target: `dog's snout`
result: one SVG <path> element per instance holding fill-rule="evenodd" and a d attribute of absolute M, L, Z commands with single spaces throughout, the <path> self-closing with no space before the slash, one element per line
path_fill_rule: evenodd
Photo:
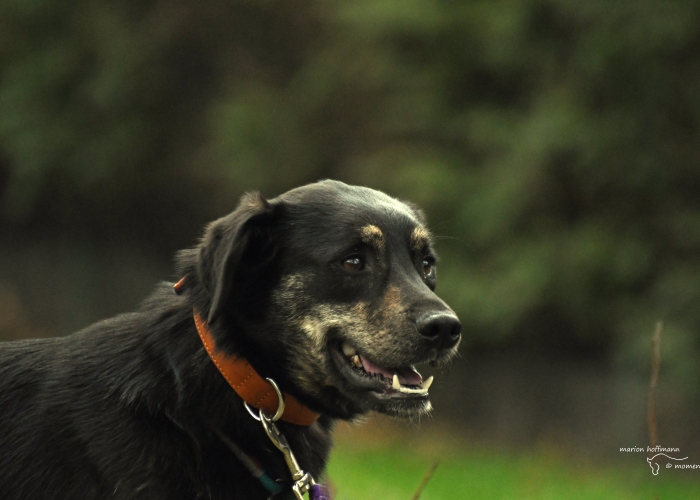
<path fill-rule="evenodd" d="M 461 336 L 461 324 L 455 315 L 447 313 L 433 313 L 423 315 L 415 322 L 419 333 L 427 339 L 440 345 L 441 348 L 450 348 L 457 344 Z"/>

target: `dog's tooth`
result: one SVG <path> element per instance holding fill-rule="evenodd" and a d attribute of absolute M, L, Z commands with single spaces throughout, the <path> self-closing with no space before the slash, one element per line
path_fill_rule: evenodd
<path fill-rule="evenodd" d="M 429 378 L 424 381 L 420 384 L 420 388 L 427 391 L 430 387 L 433 381 L 434 377 L 432 376 L 429 377 Z"/>
<path fill-rule="evenodd" d="M 342 346 L 341 347 L 343 354 L 347 356 L 347 357 L 351 357 L 357 354 L 356 349 L 346 342 L 343 342 Z"/>
<path fill-rule="evenodd" d="M 399 386 L 399 392 L 405 393 L 408 394 L 427 394 L 427 389 L 417 388 L 410 388 L 402 386 Z"/>
<path fill-rule="evenodd" d="M 351 359 L 355 366 L 359 368 L 362 368 L 362 364 L 360 360 L 359 355 L 355 354 Z"/>
<path fill-rule="evenodd" d="M 398 390 L 401 391 L 402 387 L 399 381 L 398 376 L 399 375 L 395 374 L 394 373 L 392 383 L 392 387 L 394 390 Z"/>

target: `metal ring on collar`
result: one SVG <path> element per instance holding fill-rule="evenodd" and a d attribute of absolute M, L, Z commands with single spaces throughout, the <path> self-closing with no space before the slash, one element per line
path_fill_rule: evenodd
<path fill-rule="evenodd" d="M 247 402 L 243 402 L 245 407 L 249 413 L 255 420 L 260 421 L 262 416 L 266 416 L 265 417 L 268 421 L 275 422 L 281 418 L 285 410 L 284 398 L 278 386 L 274 380 L 270 378 L 265 378 L 273 387 L 277 395 L 278 399 L 278 407 L 276 412 L 274 416 L 270 417 L 264 414 L 262 409 L 260 409 L 257 415 Z"/>

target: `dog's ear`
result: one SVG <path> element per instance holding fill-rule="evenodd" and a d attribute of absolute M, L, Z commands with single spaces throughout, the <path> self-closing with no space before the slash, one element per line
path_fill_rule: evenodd
<path fill-rule="evenodd" d="M 274 248 L 272 230 L 274 207 L 257 192 L 245 194 L 234 212 L 213 222 L 207 227 L 200 247 L 196 265 L 199 278 L 210 297 L 210 306 L 207 321 L 212 324 L 223 311 L 234 281 L 239 274 L 246 272 L 252 272 L 271 260 L 274 256 Z"/>

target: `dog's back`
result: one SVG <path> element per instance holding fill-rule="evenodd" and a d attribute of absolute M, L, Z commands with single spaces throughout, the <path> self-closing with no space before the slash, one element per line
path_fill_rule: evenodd
<path fill-rule="evenodd" d="M 195 470 L 202 462 L 193 456 L 192 439 L 182 439 L 187 424 L 177 422 L 178 398 L 183 398 L 187 362 L 177 358 L 185 351 L 200 349 L 195 339 L 182 336 L 191 320 L 170 286 L 162 286 L 140 312 L 126 314 L 101 322 L 68 337 L 0 343 L 0 499 L 196 498 L 209 493 L 204 486 L 198 491 L 192 487 L 205 478 Z"/>
<path fill-rule="evenodd" d="M 129 391 L 137 392 L 134 386 L 148 369 L 143 348 L 145 335 L 134 326 L 143 322 L 143 314 L 129 314 L 99 323 L 81 332 L 62 338 L 20 341 L 0 344 L 0 498 L 7 499 L 119 498 L 117 477 L 122 476 L 133 482 L 141 475 L 146 487 L 151 476 L 144 458 L 148 456 L 141 447 L 151 439 L 150 432 L 159 426 L 150 425 L 148 412 L 139 411 L 137 400 L 129 401 Z M 152 498 L 160 498 L 164 489 L 149 492 Z M 134 440 L 134 432 L 140 434 L 140 443 Z M 113 484 L 117 492 L 106 490 Z"/>

